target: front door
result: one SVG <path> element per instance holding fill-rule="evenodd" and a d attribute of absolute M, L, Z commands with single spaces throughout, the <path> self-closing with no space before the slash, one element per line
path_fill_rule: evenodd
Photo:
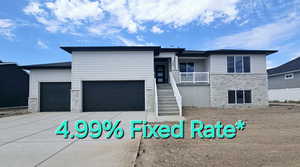
<path fill-rule="evenodd" d="M 163 65 L 156 65 L 155 72 L 156 82 L 159 83 L 165 83 L 166 79 L 165 81 L 165 66 Z"/>

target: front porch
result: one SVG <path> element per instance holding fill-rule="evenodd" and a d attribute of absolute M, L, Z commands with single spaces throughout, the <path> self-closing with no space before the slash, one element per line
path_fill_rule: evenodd
<path fill-rule="evenodd" d="M 155 110 L 157 116 L 168 115 L 177 115 L 182 116 L 183 97 L 186 97 L 185 101 L 191 101 L 191 103 L 185 103 L 188 105 L 197 106 L 199 101 L 189 99 L 204 99 L 203 103 L 199 103 L 202 106 L 209 106 L 209 97 L 207 96 L 209 93 L 209 83 L 210 79 L 209 74 L 209 62 L 207 57 L 186 57 L 182 58 L 175 56 L 177 57 L 166 57 L 156 58 L 154 62 L 155 86 L 154 94 L 155 100 Z"/>
<path fill-rule="evenodd" d="M 199 57 L 195 58 L 187 57 L 189 58 L 184 57 L 186 58 L 178 58 L 174 61 L 171 59 L 167 59 L 163 58 L 159 59 L 156 59 L 155 64 L 155 75 L 156 81 L 158 84 L 165 83 L 170 83 L 170 75 L 174 75 L 173 76 L 176 82 L 176 84 L 209 84 L 210 79 L 209 66 L 208 58 L 204 57 Z"/>
<path fill-rule="evenodd" d="M 177 84 L 209 84 L 209 79 L 210 81 L 209 74 L 209 68 L 208 59 L 206 58 L 200 57 L 202 58 L 179 58 L 178 60 L 178 64 L 179 68 L 178 71 L 173 71 L 173 74 Z"/>

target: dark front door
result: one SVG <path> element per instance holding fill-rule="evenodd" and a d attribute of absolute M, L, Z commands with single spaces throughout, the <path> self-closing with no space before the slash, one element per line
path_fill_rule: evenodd
<path fill-rule="evenodd" d="M 57 111 L 70 111 L 70 95 L 71 83 L 69 82 L 41 82 L 40 85 L 40 112 Z"/>
<path fill-rule="evenodd" d="M 96 111 L 145 111 L 145 92 L 144 81 L 83 81 L 83 112 Z"/>
<path fill-rule="evenodd" d="M 165 66 L 163 65 L 156 65 L 155 72 L 156 82 L 159 83 L 165 83 L 166 81 L 165 74 L 166 70 L 165 72 Z"/>

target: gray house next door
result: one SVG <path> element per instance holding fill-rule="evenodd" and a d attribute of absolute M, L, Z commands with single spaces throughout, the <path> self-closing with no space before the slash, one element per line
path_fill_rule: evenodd
<path fill-rule="evenodd" d="M 145 90 L 144 81 L 85 81 L 82 83 L 83 89 L 83 112 L 96 111 L 145 111 Z"/>

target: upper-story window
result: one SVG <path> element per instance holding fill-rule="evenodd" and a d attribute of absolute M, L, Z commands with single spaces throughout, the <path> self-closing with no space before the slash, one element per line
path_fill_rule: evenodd
<path fill-rule="evenodd" d="M 251 71 L 250 68 L 250 56 L 227 56 L 227 72 L 230 73 L 249 73 Z"/>
<path fill-rule="evenodd" d="M 194 72 L 195 70 L 195 68 L 194 63 L 180 63 L 180 72 Z"/>
<path fill-rule="evenodd" d="M 294 78 L 294 74 L 292 73 L 288 73 L 290 74 L 285 74 L 284 78 L 285 76 L 285 79 L 293 79 Z"/>

